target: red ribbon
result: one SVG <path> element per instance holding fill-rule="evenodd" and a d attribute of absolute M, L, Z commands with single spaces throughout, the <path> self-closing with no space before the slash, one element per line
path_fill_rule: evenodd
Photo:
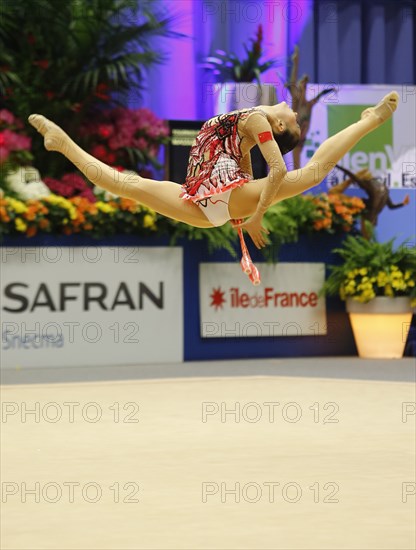
<path fill-rule="evenodd" d="M 240 263 L 243 272 L 247 274 L 251 282 L 255 285 L 259 285 L 261 282 L 261 277 L 258 269 L 253 263 L 245 242 L 243 232 L 241 228 L 238 228 L 238 232 L 242 253 L 242 257 Z M 234 220 L 234 225 L 237 226 L 242 224 L 242 220 Z"/>

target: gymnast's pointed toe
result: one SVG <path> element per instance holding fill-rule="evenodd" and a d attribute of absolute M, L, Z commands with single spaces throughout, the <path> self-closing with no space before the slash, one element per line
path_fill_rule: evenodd
<path fill-rule="evenodd" d="M 399 102 L 399 95 L 397 91 L 393 91 L 383 97 L 379 103 L 375 106 L 367 109 L 362 112 L 361 119 L 364 119 L 371 116 L 374 120 L 376 126 L 380 125 L 391 117 L 396 110 L 398 106 Z"/>

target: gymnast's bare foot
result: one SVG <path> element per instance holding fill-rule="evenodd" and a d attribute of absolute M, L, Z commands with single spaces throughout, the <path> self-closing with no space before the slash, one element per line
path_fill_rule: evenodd
<path fill-rule="evenodd" d="M 36 114 L 31 114 L 28 119 L 29 123 L 42 135 L 44 136 L 44 142 L 45 148 L 49 151 L 57 151 L 63 153 L 65 146 L 70 140 L 69 136 L 58 126 L 54 123 L 42 115 Z"/>
<path fill-rule="evenodd" d="M 361 120 L 365 119 L 373 124 L 375 128 L 385 122 L 389 118 L 391 117 L 394 112 L 397 108 L 399 101 L 399 94 L 395 91 L 393 91 L 388 94 L 374 107 L 369 108 L 363 111 L 361 115 Z"/>

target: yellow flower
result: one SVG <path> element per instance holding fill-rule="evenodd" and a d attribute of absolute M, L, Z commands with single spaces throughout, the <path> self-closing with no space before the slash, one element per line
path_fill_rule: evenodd
<path fill-rule="evenodd" d="M 10 206 L 12 210 L 13 210 L 18 214 L 25 213 L 28 209 L 24 203 L 23 202 L 13 198 L 9 197 L 7 199 Z"/>
<path fill-rule="evenodd" d="M 108 204 L 102 201 L 97 201 L 95 204 L 96 208 L 100 211 L 104 213 L 112 213 L 116 211 L 116 209 Z"/>
<path fill-rule="evenodd" d="M 380 287 L 384 286 L 387 283 L 388 279 L 387 273 L 383 271 L 379 271 L 377 275 L 377 285 Z"/>
<path fill-rule="evenodd" d="M 347 277 L 351 279 L 353 279 L 355 277 L 355 273 L 354 271 L 350 271 L 347 273 Z"/>
<path fill-rule="evenodd" d="M 20 218 L 16 218 L 15 221 L 15 226 L 17 230 L 21 232 L 25 232 L 27 228 L 27 224 Z"/>
<path fill-rule="evenodd" d="M 367 275 L 368 271 L 367 268 L 360 268 L 359 270 L 359 274 L 364 275 L 362 276 Z"/>
<path fill-rule="evenodd" d="M 143 226 L 146 228 L 154 229 L 156 228 L 155 223 L 155 217 L 150 214 L 145 214 L 144 218 L 143 219 Z"/>
<path fill-rule="evenodd" d="M 394 296 L 394 293 L 391 285 L 390 284 L 386 284 L 385 287 L 385 296 L 390 296 L 388 297 Z"/>
<path fill-rule="evenodd" d="M 404 290 L 407 288 L 407 284 L 402 280 L 400 280 L 394 279 L 391 284 L 392 284 L 392 287 L 397 290 Z"/>
<path fill-rule="evenodd" d="M 354 294 L 356 285 L 354 280 L 351 280 L 346 284 L 345 289 L 346 294 L 350 294 L 348 295 Z"/>
<path fill-rule="evenodd" d="M 62 197 L 57 195 L 52 194 L 44 198 L 45 201 L 51 203 L 49 204 L 55 205 L 67 210 L 70 218 L 71 219 L 73 220 L 77 218 L 77 213 L 76 209 L 72 203 L 66 199 Z"/>

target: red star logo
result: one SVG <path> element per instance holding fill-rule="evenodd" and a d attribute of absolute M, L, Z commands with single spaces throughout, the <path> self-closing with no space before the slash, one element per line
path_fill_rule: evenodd
<path fill-rule="evenodd" d="M 215 307 L 217 311 L 219 307 L 223 308 L 223 305 L 226 301 L 224 297 L 224 293 L 219 286 L 218 288 L 214 288 L 210 297 L 212 300 L 210 306 Z"/>

